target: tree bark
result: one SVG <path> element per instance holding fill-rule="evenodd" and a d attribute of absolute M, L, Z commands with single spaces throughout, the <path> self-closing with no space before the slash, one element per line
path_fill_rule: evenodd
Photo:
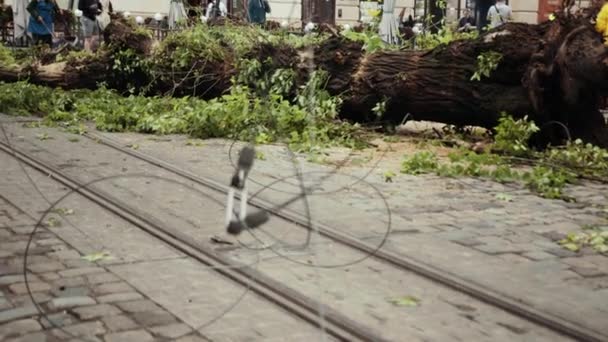
<path fill-rule="evenodd" d="M 479 39 L 458 41 L 429 51 L 396 51 L 362 55 L 357 44 L 328 42 L 316 50 L 315 64 L 331 73 L 328 88 L 332 94 L 343 96 L 342 117 L 357 122 L 379 121 L 397 125 L 407 119 L 434 121 L 462 126 L 479 126 L 491 129 L 497 125 L 501 113 L 505 112 L 517 118 L 527 116 L 541 128 L 534 141 L 542 145 L 563 143 L 566 138 L 579 138 L 603 147 L 608 147 L 608 128 L 599 108 L 600 99 L 608 91 L 608 52 L 600 34 L 596 33 L 587 20 L 560 17 L 555 21 L 537 25 L 511 23 L 483 35 Z M 499 52 L 503 59 L 489 77 L 473 82 L 471 78 L 478 68 L 477 57 L 484 52 Z M 380 102 L 385 102 L 386 112 L 377 118 L 371 110 Z"/>
<path fill-rule="evenodd" d="M 386 51 L 370 54 L 363 53 L 361 44 L 335 35 L 310 51 L 280 47 L 260 46 L 252 52 L 251 58 L 270 59 L 274 68 L 295 68 L 298 72 L 299 85 L 305 82 L 311 69 L 323 69 L 329 73 L 328 92 L 344 99 L 341 111 L 342 118 L 358 122 L 382 122 L 399 125 L 404 119 L 427 120 L 463 126 L 495 127 L 502 111 L 517 118 L 527 116 L 541 127 L 541 131 L 536 137 L 537 144 L 562 143 L 566 137 L 579 138 L 603 147 L 608 147 L 608 127 L 599 110 L 600 99 L 608 93 L 608 51 L 600 33 L 596 33 L 588 18 L 596 16 L 597 11 L 578 17 L 570 17 L 566 14 L 559 14 L 556 20 L 538 25 L 510 23 L 482 35 L 478 39 L 456 41 L 429 51 Z M 108 70 L 108 62 L 95 64 L 88 61 L 87 65 L 58 67 L 44 66 L 29 73 L 18 70 L 0 67 L 0 81 L 16 81 L 29 74 L 32 83 L 68 88 L 93 88 L 111 74 Z M 233 61 L 226 61 L 223 66 L 214 66 L 209 74 L 217 79 L 196 83 L 211 89 L 189 89 L 193 85 L 178 84 L 185 94 L 195 94 L 202 97 L 219 96 L 230 87 L 229 77 L 235 73 Z M 478 68 L 478 56 L 491 51 L 499 53 L 503 58 L 490 76 L 473 82 L 471 78 Z M 128 26 L 116 25 L 116 36 L 124 46 L 137 46 L 140 53 L 148 53 L 150 44 L 133 39 L 127 34 Z M 385 102 L 385 111 L 379 118 L 371 110 L 380 102 Z M 157 94 L 167 92 L 161 85 L 155 90 Z"/>

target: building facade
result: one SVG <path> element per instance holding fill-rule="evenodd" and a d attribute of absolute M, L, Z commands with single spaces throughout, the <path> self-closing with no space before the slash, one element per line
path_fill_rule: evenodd
<path fill-rule="evenodd" d="M 352 25 L 366 20 L 370 9 L 379 8 L 381 1 L 341 0 L 269 0 L 273 12 L 268 16 L 268 20 L 286 21 L 295 25 L 305 22 L 340 24 L 348 24 Z M 542 21 L 559 6 L 562 0 L 507 0 L 508 4 L 512 7 L 514 20 L 519 22 L 536 23 Z M 133 15 L 152 16 L 158 12 L 166 15 L 169 10 L 170 0 L 112 0 L 115 11 L 130 11 Z M 485 17 L 489 8 L 494 4 L 495 0 L 447 0 L 446 19 L 453 22 L 458 19 L 466 8 L 470 8 L 481 26 L 485 26 Z M 405 16 L 411 15 L 415 18 L 423 18 L 430 13 L 435 13 L 435 0 L 396 0 L 396 15 L 405 7 Z M 231 13 L 243 13 L 247 0 L 223 0 Z M 78 0 L 56 0 L 61 8 L 68 8 L 70 3 L 75 4 Z M 587 6 L 590 0 L 575 0 L 577 5 L 581 7 Z M 184 2 L 200 3 L 200 0 L 185 0 Z M 11 5 L 14 0 L 5 0 L 5 4 Z"/>

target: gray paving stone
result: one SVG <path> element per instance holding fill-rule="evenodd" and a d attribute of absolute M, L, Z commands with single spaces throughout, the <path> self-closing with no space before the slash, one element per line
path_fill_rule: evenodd
<path fill-rule="evenodd" d="M 29 317 L 35 316 L 39 313 L 37 309 L 32 305 L 29 306 L 21 307 L 9 310 L 4 310 L 0 312 L 0 323 L 5 323 L 14 320 Z"/>
<path fill-rule="evenodd" d="M 154 338 L 147 331 L 143 330 L 134 330 L 130 331 L 112 333 L 108 334 L 104 336 L 106 342 L 128 342 L 137 341 L 139 342 L 154 341 Z"/>
<path fill-rule="evenodd" d="M 63 310 L 75 307 L 92 305 L 97 304 L 93 298 L 86 296 L 80 296 L 78 297 L 64 297 L 52 299 L 49 303 L 49 309 L 52 311 Z"/>
<path fill-rule="evenodd" d="M 36 240 L 36 244 L 42 246 L 65 245 L 64 244 L 66 243 L 61 240 L 57 238 L 48 238 L 44 239 L 38 239 Z"/>
<path fill-rule="evenodd" d="M 172 324 L 168 325 L 153 327 L 149 329 L 154 333 L 154 334 L 165 338 L 169 338 L 174 339 L 178 337 L 183 336 L 191 332 L 192 328 L 185 324 L 181 323 Z"/>
<path fill-rule="evenodd" d="M 521 247 L 506 242 L 502 244 L 491 244 L 477 245 L 472 247 L 482 252 L 493 255 L 503 254 L 510 253 L 517 253 L 526 252 Z"/>
<path fill-rule="evenodd" d="M 48 339 L 47 335 L 43 332 L 34 332 L 36 333 L 31 333 L 21 336 L 13 338 L 11 338 L 5 341 L 6 342 L 50 342 L 52 341 Z"/>
<path fill-rule="evenodd" d="M 49 284 L 42 282 L 29 282 L 27 283 L 18 283 L 10 285 L 9 288 L 10 291 L 15 294 L 28 294 L 28 287 L 30 292 L 41 292 L 48 291 L 52 288 Z"/>
<path fill-rule="evenodd" d="M 144 297 L 140 294 L 136 292 L 128 292 L 124 293 L 115 293 L 97 297 L 97 300 L 101 303 L 109 303 L 122 302 L 138 300 L 144 299 Z"/>
<path fill-rule="evenodd" d="M 67 259 L 62 261 L 68 269 L 87 269 L 94 268 L 94 264 L 89 261 L 80 258 L 76 259 Z"/>
<path fill-rule="evenodd" d="M 98 317 L 116 315 L 121 313 L 121 311 L 115 307 L 109 304 L 98 304 L 98 305 L 79 307 L 72 310 L 77 317 L 82 320 L 87 320 Z"/>
<path fill-rule="evenodd" d="M 547 252 L 561 258 L 564 258 L 577 256 L 577 253 L 567 250 L 561 247 L 556 247 L 546 250 L 546 252 Z"/>
<path fill-rule="evenodd" d="M 24 319 L 22 320 L 14 321 L 0 325 L 0 340 L 3 340 L 8 337 L 12 337 L 30 332 L 38 331 L 42 329 L 42 327 L 39 322 L 33 319 Z"/>
<path fill-rule="evenodd" d="M 75 276 L 77 277 L 73 277 L 65 278 L 67 277 L 60 278 L 54 281 L 53 282 L 53 286 L 57 288 L 62 287 L 74 287 L 81 286 L 86 284 L 86 280 L 84 277 L 80 276 Z"/>
<path fill-rule="evenodd" d="M 103 325 L 100 321 L 93 321 L 89 322 L 81 323 L 64 327 L 60 330 L 55 329 L 54 332 L 58 337 L 65 338 L 84 336 L 88 337 L 91 336 L 105 334 L 106 330 Z"/>
<path fill-rule="evenodd" d="M 44 280 L 45 281 L 53 281 L 59 279 L 60 277 L 57 273 L 53 272 L 44 272 L 46 273 L 39 274 L 40 279 Z"/>
<path fill-rule="evenodd" d="M 208 339 L 207 339 L 203 337 L 195 335 L 190 335 L 182 337 L 181 337 L 174 341 L 177 342 L 207 342 L 212 340 Z"/>
<path fill-rule="evenodd" d="M 0 243 L 0 250 L 1 250 L 19 253 L 24 252 L 27 246 L 27 241 L 16 241 L 14 242 Z"/>
<path fill-rule="evenodd" d="M 34 292 L 31 296 L 27 294 L 14 297 L 11 297 L 11 300 L 15 307 L 24 307 L 33 305 L 32 298 L 34 302 L 40 304 L 44 303 L 48 301 L 52 298 L 49 293 L 45 292 Z"/>
<path fill-rule="evenodd" d="M 78 276 L 105 272 L 106 270 L 100 267 L 84 267 L 82 268 L 71 269 L 62 271 L 58 272 L 60 276 L 68 278 L 69 277 L 74 277 Z"/>
<path fill-rule="evenodd" d="M 84 338 L 74 338 L 69 340 L 68 342 L 103 342 L 102 340 L 95 336 L 87 336 Z"/>
<path fill-rule="evenodd" d="M 4 296 L 0 296 L 0 312 L 14 308 L 10 301 L 5 298 Z"/>
<path fill-rule="evenodd" d="M 32 272 L 37 273 L 41 273 L 45 272 L 56 271 L 65 269 L 65 266 L 59 262 L 55 261 L 49 261 L 44 263 L 28 264 L 27 268 Z"/>
<path fill-rule="evenodd" d="M 89 288 L 85 287 L 65 287 L 61 286 L 61 287 L 54 289 L 52 292 L 55 297 L 80 297 L 87 296 L 92 292 Z"/>
<path fill-rule="evenodd" d="M 64 312 L 59 313 L 46 315 L 40 318 L 40 321 L 44 329 L 59 328 L 67 325 L 71 325 L 77 323 L 76 319 L 68 313 Z"/>
<path fill-rule="evenodd" d="M 0 285 L 8 285 L 16 283 L 23 282 L 25 277 L 21 274 L 16 274 L 14 275 L 9 275 L 1 276 L 0 279 Z M 30 277 L 28 275 L 28 281 Z"/>
<path fill-rule="evenodd" d="M 104 272 L 106 273 L 101 273 L 91 274 L 86 276 L 88 283 L 92 284 L 107 283 L 116 282 L 121 280 L 121 279 L 112 273 L 108 272 Z"/>
<path fill-rule="evenodd" d="M 555 231 L 546 231 L 540 234 L 543 236 L 552 241 L 558 241 L 564 239 L 566 236 L 566 234 L 561 232 Z"/>
<path fill-rule="evenodd" d="M 80 259 L 81 257 L 80 253 L 74 250 L 59 250 L 61 251 L 56 251 L 48 254 L 48 256 L 55 259 L 61 260 Z"/>
<path fill-rule="evenodd" d="M 532 252 L 526 252 L 521 255 L 531 260 L 537 261 L 549 259 L 556 258 L 556 256 L 552 254 L 541 251 L 536 251 Z"/>
<path fill-rule="evenodd" d="M 127 312 L 134 313 L 140 312 L 151 311 L 161 310 L 161 308 L 153 302 L 149 300 L 140 300 L 136 301 L 117 303 L 118 307 Z"/>
<path fill-rule="evenodd" d="M 135 290 L 131 286 L 125 282 L 116 282 L 114 283 L 104 283 L 96 287 L 95 288 L 95 292 L 100 295 L 103 295 L 117 293 L 131 292 Z"/>
<path fill-rule="evenodd" d="M 571 268 L 574 272 L 585 278 L 598 277 L 606 276 L 608 274 L 607 273 L 597 268 L 587 267 L 578 267 L 576 266 Z"/>
<path fill-rule="evenodd" d="M 476 238 L 463 238 L 465 239 L 450 240 L 454 243 L 467 247 L 471 247 L 476 246 L 484 244 L 481 242 Z"/>
<path fill-rule="evenodd" d="M 169 324 L 177 322 L 176 318 L 168 312 L 162 311 L 151 311 L 146 312 L 139 312 L 132 315 L 135 321 L 147 327 Z"/>
<path fill-rule="evenodd" d="M 113 315 L 106 317 L 102 317 L 102 320 L 107 328 L 111 332 L 118 332 L 122 331 L 133 330 L 140 326 L 127 316 L 123 315 Z"/>

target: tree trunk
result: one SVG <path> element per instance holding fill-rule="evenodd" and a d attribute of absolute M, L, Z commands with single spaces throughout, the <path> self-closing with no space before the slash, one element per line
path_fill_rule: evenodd
<path fill-rule="evenodd" d="M 313 49 L 297 50 L 281 47 L 259 46 L 250 57 L 263 61 L 270 57 L 274 68 L 297 68 L 299 85 L 305 82 L 312 67 L 329 72 L 327 91 L 345 100 L 340 113 L 343 118 L 358 122 L 382 122 L 399 125 L 404 119 L 427 120 L 463 126 L 470 125 L 492 128 L 496 126 L 501 113 L 505 112 L 517 118 L 526 116 L 535 121 L 542 131 L 535 137 L 539 144 L 562 143 L 566 137 L 579 138 L 603 147 L 608 147 L 608 126 L 598 109 L 601 98 L 608 92 L 608 50 L 589 19 L 597 13 L 596 8 L 584 16 L 570 18 L 565 14 L 559 14 L 556 20 L 538 25 L 510 23 L 484 34 L 477 39 L 456 41 L 429 51 L 385 51 L 367 55 L 362 52 L 362 44 L 334 36 Z M 109 62 L 95 63 L 88 61 L 86 65 L 57 67 L 43 66 L 29 74 L 32 83 L 68 88 L 93 88 L 112 74 L 108 69 Z M 221 95 L 230 85 L 229 78 L 235 73 L 233 62 L 229 61 L 222 66 L 214 65 L 210 74 L 216 78 L 205 92 L 193 91 L 184 84 L 176 84 L 186 93 L 204 97 Z M 470 79 L 478 69 L 478 56 L 489 52 L 495 52 L 503 56 L 497 68 L 478 82 Z M 0 67 L 0 81 L 15 81 L 28 74 L 22 71 Z M 141 53 L 148 53 L 150 44 L 132 38 L 127 34 L 118 34 L 114 37 L 123 37 L 124 46 L 138 46 Z M 385 102 L 385 111 L 379 118 L 371 110 L 380 102 Z M 117 25 L 115 32 L 127 32 L 129 28 Z M 167 90 L 159 87 L 152 92 L 163 93 Z"/>
<path fill-rule="evenodd" d="M 537 144 L 562 143 L 566 137 L 577 138 L 608 148 L 608 127 L 598 108 L 600 99 L 608 89 L 608 52 L 600 34 L 596 33 L 588 22 L 560 17 L 557 21 L 536 25 L 512 23 L 483 35 L 479 39 L 458 41 L 426 52 L 412 51 L 381 52 L 365 56 L 361 54 L 359 44 L 328 42 L 316 50 L 315 64 L 331 73 L 328 88 L 332 93 L 343 97 L 342 117 L 359 122 L 380 121 L 397 125 L 407 119 L 434 121 L 462 126 L 471 125 L 492 128 L 496 126 L 501 113 L 505 112 L 517 118 L 527 116 L 542 129 L 536 137 Z M 503 58 L 490 76 L 474 82 L 470 79 L 478 68 L 477 59 L 483 52 L 499 52 Z M 376 117 L 372 110 L 379 102 L 385 102 L 385 111 L 381 117 Z"/>

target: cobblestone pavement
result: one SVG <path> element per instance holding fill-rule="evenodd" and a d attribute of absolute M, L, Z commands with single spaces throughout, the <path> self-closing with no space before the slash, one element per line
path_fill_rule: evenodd
<path fill-rule="evenodd" d="M 542 309 L 605 332 L 607 282 L 606 257 L 586 252 L 581 255 L 566 254 L 551 239 L 587 224 L 604 225 L 601 209 L 544 200 L 518 189 L 509 193 L 516 199 L 511 203 L 496 201 L 494 194 L 508 191 L 494 184 L 475 181 L 448 181 L 431 177 L 398 176 L 393 184 L 382 183 L 380 174 L 391 165 L 386 159 L 368 178 L 389 202 L 392 212 L 392 232 L 385 248 L 421 259 L 511 295 Z M 33 277 L 30 286 L 46 309 L 63 310 L 60 298 L 86 298 L 74 308 L 66 307 L 71 320 L 68 325 L 91 324 L 82 329 L 105 341 L 163 338 L 160 326 L 172 326 L 174 337 L 192 331 L 199 338 L 217 340 L 320 339 L 317 335 L 275 308 L 253 312 L 264 324 L 248 319 L 253 313 L 244 306 L 260 308 L 266 304 L 248 295 L 248 304 L 239 304 L 227 317 L 203 329 L 196 327 L 213 317 L 205 317 L 239 296 L 239 289 L 212 277 L 213 273 L 194 264 L 172 249 L 160 245 L 145 235 L 73 197 L 60 205 L 78 212 L 72 218 L 75 227 L 86 227 L 86 234 L 69 227 L 59 218 L 61 228 L 36 234 L 33 257 L 27 263 Z M 298 288 L 301 292 L 328 302 L 360 320 L 385 329 L 392 339 L 400 341 L 406 331 L 409 340 L 555 340 L 556 336 L 475 302 L 465 296 L 441 289 L 407 274 L 392 274 L 386 265 L 370 262 L 340 269 L 341 275 L 336 279 L 336 271 L 293 266 L 289 268 L 271 253 L 255 253 L 237 249 L 228 252 L 234 257 L 247 262 L 261 256 L 260 270 Z M 353 178 L 347 175 L 335 175 L 317 191 L 330 191 L 346 185 L 346 191 L 309 197 L 313 218 L 330 224 L 371 243 L 379 242 L 386 228 L 387 214 L 380 197 L 362 183 L 352 186 Z M 91 180 L 111 173 L 127 173 L 138 169 L 150 171 L 149 165 L 126 158 L 107 166 L 111 150 L 84 140 L 68 142 L 69 135 L 53 129 L 25 129 L 15 125 L 10 128 L 13 141 L 28 150 L 57 161 L 65 171 L 76 172 L 82 180 Z M 132 133 L 111 136 L 180 167 L 225 183 L 231 168 L 226 156 L 228 144 L 222 141 L 208 141 L 201 147 L 187 145 L 184 137 L 153 138 Z M 4 180 L 0 192 L 6 197 L 0 208 L 0 220 L 5 212 L 12 220 L 1 222 L 0 237 L 10 237 L 0 250 L 2 262 L 15 274 L 33 218 L 48 207 L 26 183 L 14 162 L 9 181 Z M 197 199 L 183 190 L 168 197 L 173 205 L 157 206 L 142 199 L 162 197 L 168 190 L 155 182 L 130 179 L 103 186 L 123 195 L 141 198 L 134 205 L 152 212 L 165 212 L 163 219 L 175 225 L 199 227 L 210 220 L 219 226 L 222 216 L 221 198 L 197 211 L 190 203 Z M 294 173 L 289 158 L 280 148 L 264 148 L 265 160 L 257 160 L 254 179 L 263 185 Z M 0 328 L 20 336 L 29 331 L 27 320 L 38 323 L 39 329 L 31 332 L 33 340 L 42 334 L 66 339 L 57 328 L 44 330 L 44 320 L 30 320 L 36 313 L 26 312 Z M 2 287 L 5 294 L 0 301 L 2 315 L 16 307 L 27 311 L 28 298 L 12 283 Z M 331 250 L 321 241 L 313 262 L 345 263 L 358 258 L 334 246 Z M 570 189 L 578 198 L 588 202 L 603 203 L 605 189 L 596 185 Z M 395 307 L 383 298 L 388 293 L 398 296 L 409 295 L 421 298 L 423 304 L 413 309 Z M 289 197 L 284 191 L 298 191 L 297 183 L 291 179 L 260 195 L 274 202 Z M 89 284 L 88 274 L 80 275 L 78 269 L 100 269 L 114 279 L 104 284 Z M 103 261 L 93 267 L 80 256 L 110 248 L 115 261 Z M 56 199 L 64 190 L 39 175 L 36 180 L 44 194 L 53 194 Z M 268 230 L 283 234 L 291 243 L 301 241 L 304 235 L 273 225 Z M 112 335 L 111 320 L 116 324 L 132 321 L 123 335 Z M 84 283 L 58 286 L 52 281 L 74 278 L 84 278 Z M 294 259 L 310 263 L 310 256 L 284 249 Z M 301 162 L 306 171 L 324 171 L 327 167 Z M 197 239 L 207 240 L 213 231 L 197 230 Z M 345 170 L 356 177 L 367 171 L 361 168 Z M 64 250 L 73 257 L 64 260 L 54 256 Z M 34 139 L 41 132 L 47 132 L 51 140 Z M 55 245 L 39 241 L 55 240 L 62 249 L 54 251 Z M 150 317 L 138 317 L 138 309 L 152 313 Z M 392 311 L 408 313 L 395 321 Z M 286 339 L 285 326 L 296 333 Z M 80 150 L 85 144 L 91 155 L 85 156 Z M 55 274 L 56 280 L 43 278 L 44 273 Z M 71 151 L 74 160 L 65 159 L 65 151 Z M 209 303 L 209 297 L 229 299 Z M 102 222 L 106 229 L 90 229 Z M 2 165 L 10 165 L 7 158 L 1 158 Z M 314 180 L 315 174 L 307 174 L 307 181 Z M 47 306 L 59 299 L 59 306 Z M 303 210 L 300 202 L 292 208 Z M 458 325 L 462 332 L 452 332 Z M 6 200 L 18 203 L 11 207 Z M 183 284 L 186 278 L 194 285 Z"/>
<path fill-rule="evenodd" d="M 385 155 L 383 160 L 372 159 L 368 164 L 377 164 L 376 168 L 354 167 L 342 170 L 323 183 L 308 200 L 314 220 L 323 222 L 371 243 L 380 243 L 386 231 L 388 219 L 384 199 L 390 207 L 392 231 L 384 248 L 428 263 L 499 291 L 538 308 L 608 334 L 608 258 L 587 249 L 575 254 L 562 248 L 556 242 L 570 232 L 579 232 L 586 225 L 608 230 L 608 186 L 588 183 L 583 186 L 572 186 L 567 189 L 567 194 L 576 198 L 577 203 L 543 199 L 520 187 L 472 179 L 447 179 L 431 176 L 398 175 L 391 183 L 384 183 L 382 174 L 387 170 L 397 171 L 402 156 Z M 124 145 L 137 144 L 138 150 L 196 174 L 224 182 L 231 169 L 228 153 L 230 142 L 216 140 L 203 142 L 203 146 L 193 146 L 183 137 L 169 137 L 157 139 L 135 134 L 109 134 Z M 261 193 L 260 197 L 276 203 L 289 198 L 301 189 L 295 179 L 292 157 L 281 147 L 264 147 L 264 160 L 258 160 L 251 176 L 261 187 L 287 177 L 287 181 L 278 183 Z M 336 168 L 308 163 L 299 159 L 308 186 L 316 185 L 316 180 L 333 172 Z M 510 203 L 496 198 L 499 193 L 513 197 Z M 367 154 L 348 157 L 352 160 L 368 158 Z M 300 203 L 292 208 L 304 212 L 304 206 Z M 359 181 L 359 177 L 366 177 L 365 182 Z"/>

